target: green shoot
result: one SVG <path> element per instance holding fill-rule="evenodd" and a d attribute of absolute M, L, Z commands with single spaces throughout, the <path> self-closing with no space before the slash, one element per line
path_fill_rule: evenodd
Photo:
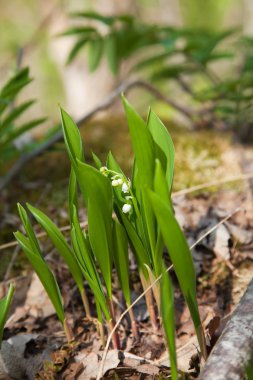
<path fill-rule="evenodd" d="M 165 332 L 168 347 L 169 351 L 170 360 L 171 376 L 172 380 L 178 380 L 177 367 L 176 355 L 175 336 L 175 320 L 174 299 L 173 286 L 171 281 L 170 276 L 166 271 L 164 266 L 162 274 L 163 274 L 161 281 L 161 315 Z"/>
<path fill-rule="evenodd" d="M 0 347 L 3 336 L 4 325 L 5 325 L 7 317 L 10 307 L 11 301 L 13 297 L 14 291 L 14 287 L 11 283 L 7 294 L 7 295 L 0 300 Z"/>
<path fill-rule="evenodd" d="M 14 233 L 14 235 L 26 255 L 28 259 L 31 263 L 34 269 L 45 289 L 55 309 L 57 315 L 64 328 L 68 340 L 70 343 L 73 339 L 73 335 L 71 330 L 65 317 L 61 294 L 60 293 L 59 287 L 52 271 L 50 270 L 43 257 L 36 237 L 34 233 L 30 222 L 26 212 L 24 208 L 18 203 L 19 214 L 26 232 L 27 237 L 23 235 L 20 231 Z"/>

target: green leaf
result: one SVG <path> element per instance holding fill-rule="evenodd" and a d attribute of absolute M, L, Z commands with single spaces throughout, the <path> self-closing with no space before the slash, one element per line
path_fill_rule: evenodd
<path fill-rule="evenodd" d="M 110 180 L 102 174 L 99 171 L 92 167 L 77 160 L 77 165 L 76 176 L 88 210 L 88 230 L 90 243 L 94 254 L 99 264 L 105 282 L 109 297 L 111 297 L 111 283 L 112 249 L 112 190 Z"/>
<path fill-rule="evenodd" d="M 81 230 L 77 215 L 76 209 L 74 207 L 73 216 L 74 214 L 73 223 L 71 234 L 72 243 L 76 258 L 82 270 L 83 274 L 94 294 L 96 300 L 101 307 L 104 313 L 108 322 L 111 318 L 107 306 L 105 297 L 102 285 L 98 274 L 96 268 L 93 257 L 90 251 L 86 240 L 84 235 Z"/>
<path fill-rule="evenodd" d="M 202 353 L 204 354 L 204 346 L 201 323 L 198 308 L 196 294 L 196 280 L 192 257 L 185 237 L 171 209 L 171 205 L 154 192 L 149 189 L 149 197 L 160 228 L 166 246 L 170 257 L 182 291 L 190 311 L 197 334 Z"/>
<path fill-rule="evenodd" d="M 54 307 L 58 317 L 63 325 L 65 317 L 60 291 L 56 280 L 53 274 L 44 260 L 39 249 L 34 249 L 35 245 L 34 243 L 32 247 L 31 241 L 34 239 L 32 237 L 26 238 L 22 233 L 18 231 L 14 235 L 27 257 L 31 263 L 34 269 L 45 289 Z"/>
<path fill-rule="evenodd" d="M 157 158 L 155 161 L 155 166 L 154 185 L 154 189 L 155 193 L 159 195 L 165 202 L 167 202 L 171 209 L 171 210 L 173 214 L 173 205 L 171 200 L 171 196 L 169 192 L 169 189 L 167 180 L 165 176 L 165 174 L 162 168 L 161 162 Z"/>
<path fill-rule="evenodd" d="M 16 119 L 26 110 L 33 104 L 34 104 L 34 100 L 30 100 L 23 103 L 19 106 L 15 108 L 14 109 L 14 110 L 10 112 L 6 118 L 1 122 L 0 127 L 0 128 L 1 133 L 4 129 L 4 128 L 8 126 Z"/>
<path fill-rule="evenodd" d="M 12 142 L 20 136 L 37 126 L 43 123 L 46 119 L 47 118 L 39 118 L 41 119 L 36 119 L 21 126 L 11 132 L 8 133 L 6 138 L 1 143 L 1 147 L 2 149 Z"/>
<path fill-rule="evenodd" d="M 157 226 L 155 216 L 148 196 L 147 189 L 144 188 L 144 191 L 142 192 L 141 205 L 141 210 L 143 225 L 145 236 L 146 246 L 146 250 L 148 250 L 151 252 L 152 260 L 152 271 L 153 269 L 158 276 L 161 273 L 157 273 L 158 265 L 158 261 L 156 257 L 155 256 L 156 242 L 157 236 L 156 237 L 157 230 Z"/>
<path fill-rule="evenodd" d="M 119 65 L 119 61 L 117 53 L 117 39 L 115 34 L 113 33 L 111 33 L 107 35 L 105 40 L 105 44 L 104 49 L 105 47 L 105 52 L 110 70 L 115 75 L 117 74 Z"/>
<path fill-rule="evenodd" d="M 64 237 L 60 231 L 54 223 L 41 211 L 27 203 L 27 207 L 37 221 L 46 232 L 49 237 L 59 253 L 63 258 L 67 265 L 81 293 L 83 289 L 83 277 L 81 271 L 75 258 L 72 250 L 66 241 Z"/>
<path fill-rule="evenodd" d="M 176 355 L 175 334 L 175 316 L 174 301 L 174 297 L 173 286 L 171 281 L 170 276 L 163 267 L 163 277 L 162 275 L 160 290 L 161 288 L 161 314 L 168 347 L 170 359 L 170 364 L 171 376 L 172 380 L 178 380 L 177 365 Z"/>
<path fill-rule="evenodd" d="M 89 53 L 88 56 L 88 66 L 90 71 L 92 72 L 96 70 L 100 63 L 102 56 L 103 52 L 104 42 L 103 38 L 100 36 L 98 36 L 94 39 L 89 41 L 88 44 Z"/>
<path fill-rule="evenodd" d="M 122 197 L 122 193 L 120 188 L 116 187 L 114 190 L 114 209 L 121 223 L 123 224 L 129 238 L 131 246 L 135 254 L 139 267 L 141 267 L 144 273 L 147 274 L 146 267 L 145 269 L 145 264 L 150 264 L 150 259 L 148 254 L 146 250 L 140 237 L 139 237 L 134 224 L 131 220 L 129 220 L 127 215 L 122 212 L 122 206 L 125 201 L 126 200 Z M 124 174 L 111 152 L 109 152 L 107 159 L 107 165 L 108 169 L 124 175 Z"/>
<path fill-rule="evenodd" d="M 98 156 L 92 151 L 91 154 L 92 152 L 92 157 L 94 161 L 96 168 L 99 169 L 102 167 L 102 163 Z"/>
<path fill-rule="evenodd" d="M 117 18 L 116 17 L 108 16 L 104 16 L 98 13 L 94 12 L 74 12 L 70 14 L 73 17 L 79 17 L 99 21 L 106 25 L 110 26 L 115 22 Z"/>
<path fill-rule="evenodd" d="M 17 206 L 20 217 L 26 233 L 29 239 L 30 244 L 33 251 L 36 252 L 40 252 L 40 247 L 38 241 L 36 237 L 30 221 L 27 214 L 26 210 L 18 203 Z"/>
<path fill-rule="evenodd" d="M 84 158 L 83 146 L 81 136 L 78 128 L 70 116 L 61 107 L 60 109 L 61 117 L 63 133 L 66 147 L 68 152 L 69 157 L 74 168 L 76 167 L 76 161 L 78 158 L 81 162 Z"/>
<path fill-rule="evenodd" d="M 73 168 L 71 168 L 70 177 L 69 177 L 68 196 L 68 206 L 69 214 L 70 226 L 72 226 L 74 218 L 73 214 L 74 208 L 78 208 L 77 188 L 77 185 L 76 176 Z"/>
<path fill-rule="evenodd" d="M 69 53 L 68 56 L 66 63 L 67 65 L 71 63 L 82 48 L 84 48 L 87 43 L 90 40 L 87 38 L 81 38 L 77 40 L 77 41 L 72 48 Z"/>
<path fill-rule="evenodd" d="M 12 103 L 17 95 L 25 86 L 31 82 L 31 80 L 29 77 L 29 70 L 27 67 L 16 72 L 12 78 L 8 80 L 6 84 L 3 87 L 0 92 L 0 116 L 6 108 Z"/>
<path fill-rule="evenodd" d="M 9 289 L 7 295 L 0 300 L 0 347 L 3 336 L 4 325 L 5 325 L 10 307 L 11 301 L 13 297 L 14 291 L 14 287 L 11 283 L 9 287 Z"/>
<path fill-rule="evenodd" d="M 155 64 L 160 64 L 162 63 L 160 62 L 165 60 L 174 53 L 173 49 L 172 51 L 169 51 L 158 54 L 155 55 L 147 58 L 145 58 L 137 63 L 134 68 L 135 70 L 139 70 L 147 67 L 152 66 Z"/>
<path fill-rule="evenodd" d="M 131 304 L 130 292 L 129 279 L 129 271 L 128 248 L 128 241 L 126 233 L 124 228 L 121 224 L 114 220 L 113 227 L 113 235 L 114 247 L 113 254 L 114 262 L 119 280 L 121 285 L 122 290 L 128 306 Z"/>
<path fill-rule="evenodd" d="M 128 102 L 123 96 L 122 98 L 127 118 L 130 135 L 133 148 L 135 156 L 136 164 L 138 172 L 138 178 L 139 179 L 135 178 L 135 185 L 139 193 L 142 187 L 146 185 L 151 189 L 153 185 L 154 165 L 155 152 L 153 140 L 150 132 L 145 123 Z"/>
<path fill-rule="evenodd" d="M 175 151 L 173 142 L 170 135 L 168 131 L 164 125 L 154 112 L 151 109 L 148 116 L 147 126 L 150 131 L 154 141 L 155 149 L 155 156 L 160 160 L 163 169 L 166 174 L 166 178 L 168 185 L 169 190 L 171 194 L 172 189 L 174 173 L 174 161 Z"/>
<path fill-rule="evenodd" d="M 79 35 L 83 35 L 92 34 L 92 32 L 95 32 L 96 34 L 96 29 L 93 27 L 86 27 L 80 26 L 77 26 L 70 28 L 64 32 L 59 34 L 59 36 L 66 36 Z"/>

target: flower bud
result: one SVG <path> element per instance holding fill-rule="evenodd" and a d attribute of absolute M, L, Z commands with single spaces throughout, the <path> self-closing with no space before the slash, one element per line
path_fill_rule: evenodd
<path fill-rule="evenodd" d="M 104 173 L 108 170 L 106 166 L 102 166 L 100 169 L 100 172 L 103 173 Z"/>
<path fill-rule="evenodd" d="M 122 185 L 122 192 L 124 193 L 128 193 L 129 191 L 129 187 L 127 183 L 125 181 Z"/>
<path fill-rule="evenodd" d="M 132 207 L 130 204 L 124 204 L 122 208 L 123 213 L 127 214 L 128 213 L 131 211 Z"/>
<path fill-rule="evenodd" d="M 119 185 L 118 182 L 118 180 L 117 179 L 113 179 L 115 180 L 111 180 L 113 181 L 111 182 L 113 187 L 115 187 Z"/>

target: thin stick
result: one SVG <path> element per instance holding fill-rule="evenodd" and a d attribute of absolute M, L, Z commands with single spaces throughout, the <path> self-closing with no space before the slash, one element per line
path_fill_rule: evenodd
<path fill-rule="evenodd" d="M 178 192 L 173 192 L 172 196 L 173 198 L 179 196 L 184 195 L 200 190 L 214 186 L 218 186 L 224 184 L 232 182 L 241 181 L 253 178 L 253 173 L 247 173 L 241 175 L 229 177 L 225 179 L 212 181 L 204 183 L 199 185 L 193 186 L 189 188 L 177 191 Z"/>
<path fill-rule="evenodd" d="M 14 241 L 0 245 L 0 251 L 4 250 L 5 249 L 13 247 L 18 245 L 18 243 L 17 241 Z M 35 234 L 36 238 L 41 238 L 49 235 L 45 232 L 40 232 L 40 233 Z M 68 225 L 60 228 L 59 229 L 61 232 L 68 231 L 72 228 L 70 227 L 72 226 Z M 80 222 L 80 227 L 83 228 L 87 227 L 88 225 L 88 223 L 86 222 L 82 222 L 81 224 Z"/>
<path fill-rule="evenodd" d="M 125 315 L 129 312 L 130 309 L 134 307 L 157 282 L 162 278 L 162 273 L 161 275 L 157 277 L 155 281 L 138 297 L 137 298 L 121 315 L 117 321 L 113 329 L 110 333 L 107 340 L 102 359 L 96 380 L 100 380 L 101 377 L 102 379 L 103 370 L 106 357 L 112 337 L 115 330 L 117 329 Z M 242 208 L 240 207 L 236 208 L 236 209 L 214 226 L 196 241 L 190 248 L 191 251 L 202 239 L 203 239 L 211 233 L 230 218 Z M 166 269 L 165 273 L 170 271 L 173 267 L 173 264 Z"/>

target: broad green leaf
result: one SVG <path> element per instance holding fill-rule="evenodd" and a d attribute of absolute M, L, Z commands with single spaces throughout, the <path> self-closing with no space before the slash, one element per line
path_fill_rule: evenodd
<path fill-rule="evenodd" d="M 166 178 L 170 192 L 172 191 L 173 178 L 174 174 L 174 161 L 175 151 L 173 142 L 169 133 L 164 125 L 154 112 L 150 110 L 148 117 L 147 125 L 149 129 L 154 140 L 155 146 L 155 156 L 160 160 L 163 169 L 166 174 Z"/>
<path fill-rule="evenodd" d="M 18 203 L 17 205 L 20 217 L 21 220 L 25 230 L 30 242 L 32 250 L 35 252 L 40 252 L 40 247 L 38 241 L 36 237 L 32 226 L 27 214 L 26 210 Z"/>
<path fill-rule="evenodd" d="M 147 187 L 143 189 L 141 196 L 141 212 L 142 218 L 143 228 L 145 235 L 146 245 L 146 249 L 151 252 L 153 260 L 154 260 L 155 245 L 156 239 L 156 222 L 154 213 L 151 205 L 149 199 L 147 192 Z"/>
<path fill-rule="evenodd" d="M 92 261 L 91 255 L 88 251 L 85 241 L 78 222 L 77 221 L 76 227 L 73 225 L 71 233 L 72 244 L 75 252 L 76 258 L 82 270 L 83 274 L 94 294 L 96 302 L 98 302 L 101 307 L 107 320 L 108 322 L 111 318 L 108 310 L 106 301 L 101 282 L 98 274 L 96 271 L 95 265 Z"/>
<path fill-rule="evenodd" d="M 76 26 L 71 28 L 70 28 L 64 32 L 59 34 L 59 36 L 65 36 L 80 35 L 84 35 L 89 34 L 93 32 L 96 32 L 96 29 L 93 27 L 86 27 L 80 26 Z"/>
<path fill-rule="evenodd" d="M 85 234 L 82 230 L 78 219 L 77 210 L 75 206 L 73 206 L 73 219 L 72 228 L 74 228 L 75 235 L 77 240 L 76 241 L 78 245 L 80 254 L 82 255 L 79 257 L 79 262 L 82 262 L 82 265 L 85 269 L 88 274 L 92 279 L 97 278 L 97 279 L 100 284 L 100 281 L 94 260 L 94 257 L 91 251 L 90 252 L 90 247 L 88 243 L 87 238 Z M 101 288 L 102 290 L 102 285 Z"/>
<path fill-rule="evenodd" d="M 54 307 L 58 317 L 63 325 L 65 319 L 63 306 L 60 291 L 56 280 L 54 275 L 49 268 L 42 256 L 40 250 L 35 249 L 31 244 L 31 238 L 26 238 L 22 233 L 18 231 L 14 235 L 27 257 L 31 263 L 36 273 L 44 287 Z"/>
<path fill-rule="evenodd" d="M 66 241 L 66 240 L 60 231 L 54 223 L 41 211 L 27 203 L 27 207 L 37 221 L 46 232 L 49 237 L 59 253 L 63 258 L 67 265 L 80 291 L 82 291 L 84 286 L 83 285 L 83 277 L 81 271 L 75 258 L 74 254 L 72 250 Z"/>
<path fill-rule="evenodd" d="M 0 115 L 2 114 L 4 110 L 8 107 L 15 98 L 18 93 L 27 85 L 32 81 L 29 77 L 29 70 L 27 67 L 16 72 L 12 78 L 8 80 L 6 84 L 3 87 L 0 92 Z"/>
<path fill-rule="evenodd" d="M 6 296 L 1 299 L 0 300 L 0 347 L 3 336 L 4 325 L 5 325 L 8 314 L 10 307 L 11 302 L 14 292 L 14 286 L 11 284 L 10 284 L 8 292 Z"/>
<path fill-rule="evenodd" d="M 126 300 L 127 305 L 131 304 L 130 292 L 129 279 L 129 271 L 128 248 L 128 241 L 126 233 L 124 228 L 121 224 L 114 220 L 113 227 L 113 240 L 114 244 L 113 255 L 114 262 L 123 293 Z"/>
<path fill-rule="evenodd" d="M 90 19 L 102 22 L 104 24 L 110 26 L 118 19 L 115 17 L 109 16 L 105 16 L 100 14 L 96 12 L 75 12 L 71 13 L 72 18 L 73 17 L 81 17 L 83 18 Z"/>
<path fill-rule="evenodd" d="M 98 170 L 102 167 L 102 163 L 98 156 L 93 152 L 90 153 L 92 153 L 92 157 L 96 167 Z"/>
<path fill-rule="evenodd" d="M 94 254 L 99 264 L 107 289 L 109 297 L 111 297 L 111 277 L 112 255 L 112 190 L 110 181 L 96 169 L 77 160 L 77 169 L 76 176 L 88 210 L 88 230 L 90 243 Z"/>
<path fill-rule="evenodd" d="M 155 161 L 155 166 L 154 185 L 154 189 L 155 193 L 159 195 L 162 199 L 170 205 L 172 211 L 173 213 L 173 207 L 171 199 L 171 196 L 169 192 L 169 186 L 167 180 L 165 176 L 165 173 L 162 168 L 161 162 L 157 158 Z"/>
<path fill-rule="evenodd" d="M 144 188 L 144 191 L 142 192 L 141 205 L 141 211 L 143 223 L 144 232 L 146 236 L 146 250 L 150 251 L 152 258 L 152 270 L 154 270 L 156 274 L 160 274 L 161 273 L 157 273 L 157 267 L 158 262 L 156 259 L 155 254 L 157 234 L 157 225 L 153 209 L 150 203 L 149 197 L 147 192 L 147 188 Z"/>
<path fill-rule="evenodd" d="M 121 223 L 123 224 L 128 236 L 133 250 L 136 256 L 138 262 L 138 266 L 142 267 L 145 274 L 147 273 L 144 264 L 150 264 L 150 259 L 146 250 L 145 249 L 142 241 L 138 235 L 133 223 L 129 219 L 127 215 L 122 212 L 122 206 L 125 201 L 122 195 L 121 189 L 117 187 L 114 190 L 114 209 Z M 123 175 L 125 175 L 117 162 L 110 151 L 107 158 L 107 168 Z"/>
<path fill-rule="evenodd" d="M 69 214 L 70 226 L 72 226 L 74 218 L 73 214 L 74 208 L 78 208 L 77 188 L 77 184 L 76 177 L 73 167 L 71 169 L 69 181 L 68 192 L 68 206 Z"/>
<path fill-rule="evenodd" d="M 1 150 L 20 136 L 37 126 L 41 124 L 45 121 L 46 121 L 46 118 L 39 118 L 41 119 L 36 119 L 22 125 L 17 128 L 16 128 L 10 132 L 6 133 L 6 138 L 4 138 L 2 143 L 1 144 Z"/>
<path fill-rule="evenodd" d="M 163 277 L 162 275 L 160 290 L 161 288 L 161 314 L 165 332 L 169 353 L 170 358 L 170 362 L 171 376 L 172 380 L 178 380 L 177 365 L 176 353 L 175 336 L 175 318 L 174 299 L 174 295 L 173 286 L 171 281 L 170 276 L 163 267 Z"/>
<path fill-rule="evenodd" d="M 109 67 L 111 71 L 114 75 L 117 74 L 118 70 L 119 62 L 117 54 L 117 42 L 116 35 L 113 33 L 111 33 L 107 35 L 105 40 L 105 44 L 104 49 L 105 47 L 105 52 L 107 59 Z"/>
<path fill-rule="evenodd" d="M 122 97 L 125 110 L 127 118 L 130 135 L 133 148 L 135 156 L 136 163 L 138 170 L 138 178 L 139 179 L 135 178 L 135 185 L 139 192 L 141 188 L 147 184 L 150 189 L 153 185 L 154 165 L 154 160 L 155 156 L 154 143 L 150 132 L 145 123 L 128 102 L 124 97 Z"/>
<path fill-rule="evenodd" d="M 102 57 L 104 45 L 104 41 L 102 37 L 98 35 L 97 37 L 89 41 L 88 42 L 88 66 L 90 71 L 92 72 L 96 70 L 100 63 Z"/>
<path fill-rule="evenodd" d="M 202 353 L 205 358 L 205 344 L 203 338 L 203 333 L 198 308 L 196 294 L 196 280 L 192 257 L 185 237 L 171 209 L 169 202 L 165 202 L 161 197 L 149 189 L 149 197 L 161 231 L 165 244 L 167 248 L 182 291 L 190 311 L 191 315 L 196 331 Z"/>
<path fill-rule="evenodd" d="M 152 66 L 155 64 L 161 64 L 161 62 L 165 60 L 171 55 L 175 52 L 173 51 L 168 51 L 146 58 L 145 58 L 137 63 L 134 68 L 135 70 L 139 70 L 147 67 Z"/>
<path fill-rule="evenodd" d="M 142 270 L 145 275 L 146 276 L 147 276 L 147 272 L 145 266 L 145 264 L 151 266 L 150 259 L 149 255 L 144 247 L 142 242 L 135 229 L 128 219 L 128 217 L 120 211 L 120 217 L 128 235 L 132 248 L 137 260 L 138 266 Z"/>
<path fill-rule="evenodd" d="M 0 131 L 2 132 L 6 126 L 7 127 L 9 125 L 16 119 L 27 109 L 35 102 L 34 100 L 30 100 L 23 103 L 17 107 L 7 115 L 5 119 L 0 123 Z"/>
<path fill-rule="evenodd" d="M 84 158 L 83 146 L 81 136 L 78 128 L 70 116 L 61 108 L 60 109 L 61 117 L 63 133 L 66 147 L 68 152 L 69 157 L 74 168 L 75 168 L 76 164 L 76 160 L 79 159 L 81 162 Z"/>
<path fill-rule="evenodd" d="M 67 61 L 66 63 L 67 65 L 71 63 L 82 48 L 84 48 L 88 41 L 89 41 L 87 37 L 83 38 L 78 39 L 70 51 L 68 55 Z"/>

